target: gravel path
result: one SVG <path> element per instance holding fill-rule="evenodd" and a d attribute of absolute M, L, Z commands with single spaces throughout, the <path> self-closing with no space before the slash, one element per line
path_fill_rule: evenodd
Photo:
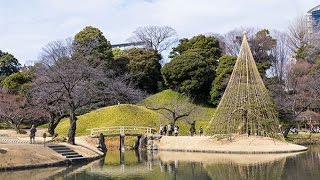
<path fill-rule="evenodd" d="M 29 143 L 29 141 L 24 139 L 20 139 L 15 137 L 0 137 L 0 143 L 11 144 L 16 144 L 25 143 Z"/>

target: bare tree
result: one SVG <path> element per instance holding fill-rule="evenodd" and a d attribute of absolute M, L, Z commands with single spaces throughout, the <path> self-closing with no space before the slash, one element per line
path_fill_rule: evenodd
<path fill-rule="evenodd" d="M 276 40 L 276 45 L 272 50 L 272 52 L 271 52 L 274 58 L 272 62 L 272 66 L 270 70 L 271 74 L 273 77 L 277 77 L 277 81 L 280 82 L 284 82 L 285 78 L 286 70 L 286 66 L 288 65 L 290 58 L 290 50 L 288 46 L 288 36 L 285 32 L 275 31 L 273 32 L 273 36 Z"/>
<path fill-rule="evenodd" d="M 289 46 L 293 52 L 297 55 L 299 49 L 300 49 L 307 46 L 308 44 L 308 33 L 307 20 L 305 16 L 301 15 L 302 16 L 298 16 L 295 20 L 291 22 L 288 28 L 288 34 L 289 34 L 288 38 Z"/>
<path fill-rule="evenodd" d="M 29 99 L 31 104 L 34 106 L 41 106 L 49 115 L 48 131 L 52 136 L 55 135 L 55 129 L 62 119 L 65 118 L 69 117 L 69 113 L 65 110 L 67 110 L 66 104 L 58 97 L 56 97 L 51 94 L 51 90 L 48 88 L 44 89 L 38 89 L 34 81 L 33 87 L 32 88 L 32 92 L 30 91 L 26 94 L 28 99 Z"/>
<path fill-rule="evenodd" d="M 128 103 L 140 101 L 144 97 L 144 93 L 138 90 L 135 90 L 125 78 L 113 76 L 114 72 L 104 72 L 102 68 L 89 66 L 89 62 L 81 55 L 74 52 L 72 48 L 72 43 L 67 41 L 63 42 L 59 41 L 51 43 L 43 49 L 43 53 L 41 55 L 40 63 L 36 65 L 36 77 L 33 82 L 32 89 L 30 96 L 34 104 L 37 104 L 43 107 L 49 112 L 51 119 L 49 125 L 49 130 L 50 134 L 54 134 L 54 130 L 62 118 L 69 117 L 70 123 L 70 127 L 68 135 L 68 143 L 75 144 L 76 119 L 76 115 L 89 111 L 94 108 L 111 104 L 121 101 L 124 103 Z"/>
<path fill-rule="evenodd" d="M 17 133 L 21 133 L 20 126 L 23 123 L 27 121 L 32 122 L 39 120 L 43 119 L 42 120 L 46 119 L 47 115 L 46 111 L 40 108 L 32 107 L 27 103 L 27 99 L 24 97 L 19 96 L 0 92 L 0 118 L 5 124 L 14 129 Z"/>
<path fill-rule="evenodd" d="M 230 31 L 223 35 L 223 37 L 221 37 L 224 42 L 224 50 L 225 54 L 233 56 L 237 56 L 239 52 L 242 40 L 243 33 L 246 32 L 249 41 L 253 38 L 257 30 L 254 28 L 245 28 L 241 27 L 243 28 L 238 28 Z"/>
<path fill-rule="evenodd" d="M 277 105 L 279 111 L 284 117 L 287 122 L 288 120 L 288 125 L 284 132 L 285 137 L 288 135 L 290 128 L 294 126 L 296 118 L 298 117 L 300 113 L 306 110 L 315 103 L 319 101 L 320 93 L 320 85 L 317 78 L 319 78 L 318 73 L 310 73 L 312 69 L 312 65 L 306 61 L 301 61 L 294 64 L 288 65 L 288 72 L 286 86 L 280 84 L 276 87 L 270 88 L 273 92 L 275 101 Z"/>
<path fill-rule="evenodd" d="M 166 104 L 162 104 L 158 106 L 150 106 L 146 104 L 146 106 L 148 109 L 155 110 L 159 111 L 164 117 L 164 118 L 168 119 L 173 126 L 175 125 L 175 124 L 178 120 L 182 120 L 190 124 L 194 122 L 193 113 L 194 115 L 197 111 L 197 109 L 192 103 L 186 102 L 184 97 L 175 97 L 171 102 Z"/>
<path fill-rule="evenodd" d="M 147 48 L 156 50 L 160 55 L 162 51 L 163 51 L 167 49 L 176 42 L 177 42 L 177 34 L 175 30 L 171 27 L 167 26 L 145 26 L 143 27 L 139 27 L 134 31 L 132 36 L 128 40 L 131 42 L 144 42 L 146 47 Z"/>
<path fill-rule="evenodd" d="M 319 57 L 320 53 L 320 25 L 318 26 L 319 30 L 316 31 L 309 35 L 309 44 L 306 55 L 306 59 L 310 62 L 315 63 L 317 63 L 317 58 Z"/>
<path fill-rule="evenodd" d="M 308 22 L 306 16 L 302 15 L 301 15 L 292 21 L 288 28 L 288 34 L 289 34 L 288 38 L 289 46 L 294 56 L 297 60 L 306 60 L 311 63 L 315 63 L 317 57 L 320 53 L 320 25 L 312 24 L 308 24 Z M 309 29 L 312 28 L 312 30 Z"/>
<path fill-rule="evenodd" d="M 36 69 L 37 76 L 33 83 L 33 93 L 35 97 L 38 97 L 39 101 L 49 98 L 52 102 L 50 104 L 64 108 L 64 114 L 69 114 L 70 123 L 70 127 L 68 135 L 68 143 L 75 144 L 75 140 L 74 140 L 76 128 L 76 111 L 98 100 L 97 89 L 96 83 L 100 73 L 95 69 L 89 66 L 88 62 L 73 54 L 72 48 L 71 44 L 62 42 L 55 42 L 50 44 L 43 50 L 43 54 L 41 56 L 41 63 Z"/>
<path fill-rule="evenodd" d="M 229 56 L 228 51 L 228 49 L 227 49 L 225 41 L 225 36 L 221 34 L 215 33 L 204 33 L 205 36 L 212 36 L 216 38 L 217 40 L 218 38 L 219 44 L 220 49 L 221 47 L 222 52 L 222 56 L 228 54 Z"/>
<path fill-rule="evenodd" d="M 104 97 L 103 96 L 104 105 L 123 103 L 132 104 L 140 102 L 143 99 L 147 96 L 147 93 L 142 91 L 139 89 L 135 89 L 133 85 L 130 82 L 130 76 L 126 74 L 124 75 L 118 76 L 113 74 L 109 74 L 108 78 L 105 78 L 99 82 L 102 87 L 101 91 Z"/>

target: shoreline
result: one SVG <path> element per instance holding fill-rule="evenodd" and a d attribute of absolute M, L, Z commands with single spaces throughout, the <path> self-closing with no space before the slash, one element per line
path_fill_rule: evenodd
<path fill-rule="evenodd" d="M 163 136 L 158 140 L 154 140 L 155 149 L 162 151 L 192 152 L 220 153 L 223 154 L 270 154 L 291 153 L 307 151 L 308 149 L 307 147 L 265 137 L 255 136 L 238 136 L 231 141 L 224 139 L 217 140 L 217 139 L 207 136 L 198 136 L 194 137 L 186 136 Z"/>
<path fill-rule="evenodd" d="M 210 150 L 198 150 L 180 149 L 168 149 L 162 148 L 157 150 L 161 151 L 165 151 L 178 152 L 198 152 L 205 153 L 222 154 L 276 154 L 293 153 L 304 152 L 308 150 L 308 148 L 300 150 L 282 151 L 273 151 L 269 152 L 255 151 L 228 151 Z"/>
<path fill-rule="evenodd" d="M 268 163 L 280 160 L 288 157 L 292 157 L 304 153 L 302 152 L 294 153 L 290 153 L 268 154 L 233 154 L 217 153 L 213 153 L 191 152 L 177 152 L 163 151 L 159 151 L 158 156 L 162 161 L 166 162 L 170 162 L 178 160 L 179 161 L 187 161 L 200 162 L 206 164 L 227 164 L 232 163 L 240 165 L 246 165 L 262 163 Z"/>
<path fill-rule="evenodd" d="M 51 163 L 37 164 L 19 165 L 15 166 L 11 166 L 1 167 L 0 165 L 0 172 L 7 171 L 23 170 L 36 169 L 41 168 L 58 167 L 67 167 L 71 165 L 75 165 L 89 163 L 96 160 L 103 158 L 104 158 L 104 155 L 100 155 L 95 157 L 90 157 L 84 158 L 76 163 L 73 163 L 71 160 L 67 159 L 64 160 Z"/>
<path fill-rule="evenodd" d="M 98 150 L 94 148 L 94 145 L 89 142 L 87 142 L 85 138 L 77 137 L 76 145 L 70 145 L 66 143 L 54 143 L 54 145 L 64 145 L 69 148 L 83 156 L 83 158 L 75 160 L 69 159 L 53 150 L 48 147 L 49 143 L 44 146 L 41 144 L 12 143 L 0 143 L 0 157 L 2 160 L 0 163 L 0 172 L 7 171 L 23 170 L 32 169 L 42 168 L 57 167 L 66 167 L 72 165 L 83 164 L 88 163 L 95 160 L 103 158 L 105 155 Z"/>
<path fill-rule="evenodd" d="M 40 168 L 57 167 L 62 167 L 71 165 L 71 161 L 66 159 L 66 160 L 50 163 L 40 164 L 33 164 L 35 165 L 31 164 L 27 165 L 14 166 L 0 167 L 0 172 L 3 171 L 11 171 L 20 170 L 35 169 Z"/>
<path fill-rule="evenodd" d="M 163 151 L 191 153 L 232 154 L 274 154 L 293 153 L 307 151 L 307 147 L 294 144 L 269 138 L 256 136 L 238 136 L 231 141 L 224 139 L 217 139 L 207 136 L 196 136 L 192 137 L 188 136 L 162 136 L 162 138 L 158 140 L 152 140 L 159 152 Z M 32 169 L 41 168 L 69 166 L 73 164 L 79 164 L 86 163 L 105 157 L 103 153 L 96 149 L 94 141 L 88 137 L 77 137 L 76 140 L 77 145 L 70 145 L 66 143 L 57 143 L 66 146 L 83 155 L 84 158 L 77 162 L 73 162 L 52 150 L 40 144 L 33 145 L 20 143 L 16 144 L 6 143 L 0 143 L 0 157 L 3 156 L 3 164 L 0 163 L 0 171 L 8 171 Z M 40 159 L 32 159 L 32 155 L 38 155 Z M 20 159 L 21 164 L 17 163 L 17 159 Z M 10 154 L 10 152 L 14 152 L 18 155 Z M 6 162 L 6 158 L 12 160 Z M 40 152 L 35 153 L 35 149 Z M 45 153 L 41 151 L 46 150 Z"/>

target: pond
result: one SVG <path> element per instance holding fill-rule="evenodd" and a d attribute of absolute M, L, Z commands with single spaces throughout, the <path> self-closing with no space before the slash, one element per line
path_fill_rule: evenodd
<path fill-rule="evenodd" d="M 315 146 L 309 146 L 308 152 L 288 154 L 253 154 L 249 155 L 243 154 L 223 154 L 201 153 L 173 152 L 168 152 L 162 151 L 158 152 L 134 151 L 128 151 L 121 153 L 118 151 L 109 151 L 104 159 L 98 160 L 91 163 L 79 166 L 49 168 L 19 171 L 0 172 L 0 179 L 75 179 L 79 180 L 84 179 L 128 179 L 132 180 L 141 179 L 153 179 L 157 180 L 176 179 L 186 180 L 191 179 L 201 180 L 210 179 L 273 179 L 319 179 L 320 175 L 320 145 Z"/>

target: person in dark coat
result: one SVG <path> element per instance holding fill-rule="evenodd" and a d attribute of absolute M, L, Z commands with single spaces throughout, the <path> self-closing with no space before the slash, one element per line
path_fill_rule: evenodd
<path fill-rule="evenodd" d="M 171 124 L 169 122 L 168 127 L 168 135 L 171 136 L 172 136 L 173 130 L 173 128 Z"/>
<path fill-rule="evenodd" d="M 195 122 L 191 123 L 191 125 L 189 131 L 190 129 L 190 136 L 194 136 L 194 135 L 196 132 L 195 126 Z"/>
<path fill-rule="evenodd" d="M 163 130 L 163 135 L 166 135 L 167 131 L 167 125 L 164 125 Z"/>
<path fill-rule="evenodd" d="M 203 132 L 203 129 L 201 125 L 199 131 L 200 136 L 202 136 Z"/>
<path fill-rule="evenodd" d="M 30 144 L 34 144 L 35 142 L 35 135 L 37 131 L 34 125 L 33 124 L 30 130 Z"/>

